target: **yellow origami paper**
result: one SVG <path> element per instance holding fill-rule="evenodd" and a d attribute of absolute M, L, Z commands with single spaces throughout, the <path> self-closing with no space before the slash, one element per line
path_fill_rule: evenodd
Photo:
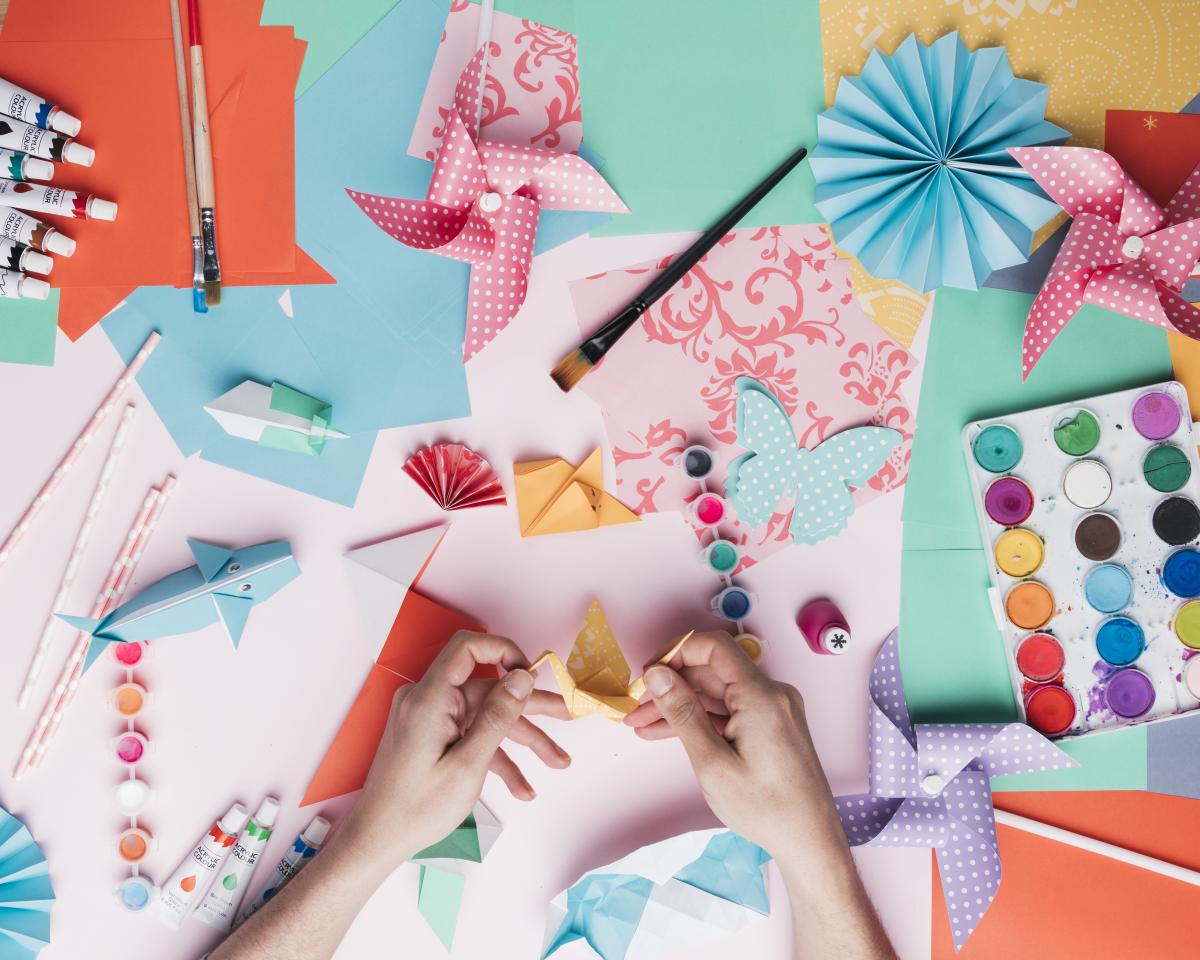
<path fill-rule="evenodd" d="M 639 516 L 603 489 L 601 449 L 597 447 L 578 468 L 559 458 L 514 464 L 514 477 L 521 536 L 530 536 L 593 529 L 603 526 L 637 521 Z"/>
<path fill-rule="evenodd" d="M 631 683 L 631 670 L 617 643 L 611 628 L 598 602 L 593 600 L 588 609 L 583 627 L 577 636 L 566 664 L 552 651 L 544 651 L 533 663 L 530 670 L 535 671 L 544 663 L 549 663 L 572 718 L 600 714 L 613 721 L 620 721 L 637 706 L 645 691 L 643 679 L 639 678 Z M 691 636 L 690 631 L 656 662 L 668 663 Z"/>

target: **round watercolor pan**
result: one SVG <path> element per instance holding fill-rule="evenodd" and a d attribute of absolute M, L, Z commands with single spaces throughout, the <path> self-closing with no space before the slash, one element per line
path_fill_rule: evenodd
<path fill-rule="evenodd" d="M 1015 657 L 1018 668 L 1024 677 L 1035 682 L 1044 682 L 1052 680 L 1062 672 L 1065 664 L 1065 655 L 1062 647 L 1055 637 L 1046 633 L 1035 633 L 1024 639 L 1017 648 Z"/>
<path fill-rule="evenodd" d="M 1191 499 L 1180 496 L 1172 496 L 1163 500 L 1155 507 L 1152 517 L 1152 525 L 1156 534 L 1163 542 L 1175 546 L 1186 544 L 1196 539 L 1200 532 L 1200 511 Z"/>
<path fill-rule="evenodd" d="M 981 430 L 972 443 L 972 451 L 977 464 L 990 473 L 1006 473 L 1019 463 L 1023 454 L 1023 444 L 1017 432 L 1010 427 L 1002 424 L 992 424 Z"/>
<path fill-rule="evenodd" d="M 1026 697 L 1024 703 L 1027 723 L 1035 729 L 1047 736 L 1058 736 L 1068 731 L 1075 722 L 1077 709 L 1074 699 L 1069 692 L 1060 686 L 1049 684 L 1035 687 Z"/>
<path fill-rule="evenodd" d="M 1162 580 L 1167 589 L 1176 596 L 1184 598 L 1192 598 L 1200 596 L 1200 551 L 1190 548 L 1177 550 L 1167 558 L 1162 568 Z"/>
<path fill-rule="evenodd" d="M 1080 508 L 1090 510 L 1102 506 L 1110 497 L 1113 485 L 1110 473 L 1105 466 L 1096 460 L 1085 459 L 1074 461 L 1063 474 L 1062 483 L 1063 492 L 1068 501 Z"/>
<path fill-rule="evenodd" d="M 1126 668 L 1117 671 L 1108 679 L 1104 693 L 1106 705 L 1118 716 L 1128 719 L 1135 719 L 1148 713 L 1153 707 L 1156 697 L 1153 683 L 1147 675 L 1136 669 Z"/>
<path fill-rule="evenodd" d="M 1192 696 L 1200 699 L 1200 656 L 1192 656 L 1185 662 L 1183 676 L 1185 687 Z"/>
<path fill-rule="evenodd" d="M 1034 504 L 1034 496 L 1029 486 L 1022 480 L 1014 476 L 1003 476 L 993 481 L 988 487 L 984 496 L 985 511 L 992 520 L 1001 526 L 1010 527 L 1018 526 L 1026 521 L 1033 512 Z"/>
<path fill-rule="evenodd" d="M 1193 600 L 1182 605 L 1176 612 L 1174 618 L 1174 630 L 1179 641 L 1185 646 L 1194 650 L 1200 650 L 1200 600 Z"/>
<path fill-rule="evenodd" d="M 1011 588 L 1005 598 L 1004 606 L 1007 617 L 1017 627 L 1024 630 L 1038 630 L 1046 625 L 1054 615 L 1055 603 L 1053 595 L 1045 585 L 1037 581 L 1024 581 Z"/>
<path fill-rule="evenodd" d="M 1099 562 L 1108 560 L 1118 552 L 1122 541 L 1121 527 L 1115 518 L 1105 513 L 1091 513 L 1082 517 L 1075 526 L 1074 541 L 1078 552 L 1088 560 Z"/>
<path fill-rule="evenodd" d="M 1151 441 L 1163 440 L 1171 436 L 1179 427 L 1182 420 L 1182 415 L 1178 404 L 1170 394 L 1162 390 L 1150 390 L 1139 395 L 1132 405 L 1131 420 L 1136 431 L 1143 437 Z"/>
<path fill-rule="evenodd" d="M 1192 472 L 1191 464 L 1185 452 L 1179 446 L 1164 443 L 1152 447 L 1143 458 L 1142 467 L 1143 477 L 1148 485 L 1155 490 L 1164 493 L 1172 493 L 1181 489 L 1190 479 Z"/>
<path fill-rule="evenodd" d="M 1120 616 L 1110 618 L 1102 623 L 1095 634 L 1095 644 L 1097 652 L 1104 661 L 1112 666 L 1125 667 L 1135 662 L 1145 649 L 1145 635 L 1142 627 L 1129 617 Z"/>
<path fill-rule="evenodd" d="M 1102 613 L 1111 614 L 1123 609 L 1131 602 L 1133 594 L 1133 583 L 1131 575 L 1121 566 L 1109 562 L 1092 568 L 1084 578 L 1083 586 L 1085 599 L 1092 608 Z"/>
<path fill-rule="evenodd" d="M 1101 428 L 1099 420 L 1091 411 L 1081 408 L 1072 408 L 1062 412 L 1054 418 L 1051 431 L 1052 439 L 1059 450 L 1071 457 L 1082 457 L 1093 451 L 1099 443 L 1101 435 Z"/>
<path fill-rule="evenodd" d="M 1000 570 L 1009 576 L 1018 579 L 1030 576 L 1040 568 L 1045 558 L 1045 548 L 1041 538 L 1027 528 L 1014 528 L 1005 531 L 996 540 L 993 551 L 995 561 Z"/>

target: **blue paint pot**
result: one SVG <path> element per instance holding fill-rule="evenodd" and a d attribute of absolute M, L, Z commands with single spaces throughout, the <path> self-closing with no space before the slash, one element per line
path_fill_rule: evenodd
<path fill-rule="evenodd" d="M 1103 564 L 1091 569 L 1084 581 L 1084 594 L 1087 601 L 1093 608 L 1103 613 L 1115 613 L 1128 605 L 1132 598 L 1133 585 L 1131 576 L 1125 569 L 1115 564 Z"/>
<path fill-rule="evenodd" d="M 748 617 L 753 608 L 755 601 L 752 594 L 737 586 L 731 586 L 724 589 L 713 598 L 712 603 L 713 612 L 718 616 L 731 621 L 739 621 Z"/>
<path fill-rule="evenodd" d="M 1181 549 L 1170 555 L 1163 566 L 1162 578 L 1167 589 L 1177 596 L 1187 598 L 1200 597 L 1200 551 L 1193 549 Z"/>
<path fill-rule="evenodd" d="M 1132 664 L 1141 654 L 1145 648 L 1145 637 L 1143 629 L 1134 621 L 1127 617 L 1113 617 L 1101 624 L 1095 636 L 1096 649 L 1100 657 L 1109 664 L 1122 667 Z"/>

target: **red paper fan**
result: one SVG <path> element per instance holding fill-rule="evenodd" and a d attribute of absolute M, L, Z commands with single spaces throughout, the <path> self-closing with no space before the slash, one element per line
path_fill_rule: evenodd
<path fill-rule="evenodd" d="M 488 462 L 478 454 L 462 444 L 440 444 L 417 451 L 404 465 L 403 470 L 445 511 L 507 503 L 506 496 L 496 474 Z"/>

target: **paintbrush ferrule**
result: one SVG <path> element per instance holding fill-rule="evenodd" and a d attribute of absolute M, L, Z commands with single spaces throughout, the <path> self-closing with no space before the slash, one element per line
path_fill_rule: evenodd
<path fill-rule="evenodd" d="M 216 242 L 215 217 L 214 210 L 208 206 L 200 209 L 201 227 L 201 234 L 203 253 L 203 280 L 207 283 L 218 283 L 222 280 Z"/>
<path fill-rule="evenodd" d="M 192 240 L 193 266 L 193 308 L 196 313 L 208 313 L 204 287 L 205 282 L 204 273 L 204 252 L 201 236 L 193 236 Z"/>
<path fill-rule="evenodd" d="M 580 351 L 594 366 L 607 352 L 648 309 L 649 305 L 640 297 L 635 299 L 591 337 L 580 346 Z"/>

